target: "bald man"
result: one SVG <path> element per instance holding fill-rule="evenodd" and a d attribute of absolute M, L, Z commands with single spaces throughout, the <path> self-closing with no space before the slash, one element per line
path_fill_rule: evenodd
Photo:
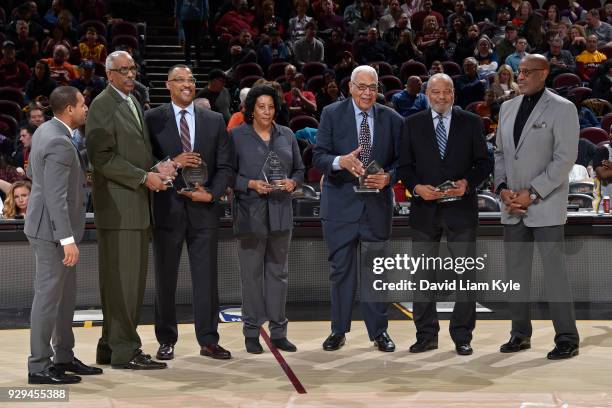
<path fill-rule="evenodd" d="M 564 251 L 564 227 L 567 217 L 568 175 L 577 157 L 579 128 L 577 112 L 573 103 L 545 89 L 545 80 L 550 70 L 548 61 L 543 55 L 533 54 L 526 57 L 520 62 L 517 79 L 521 95 L 504 103 L 500 109 L 495 158 L 495 182 L 503 204 L 501 219 L 504 229 L 506 279 L 520 283 L 522 290 L 510 299 L 509 307 L 512 318 L 511 339 L 500 347 L 501 353 L 513 353 L 530 348 L 532 329 L 529 313 L 529 301 L 534 241 L 540 253 L 544 269 L 545 300 L 549 300 L 549 308 L 555 331 L 555 348 L 547 354 L 548 359 L 566 359 L 578 355 L 579 341 Z"/>

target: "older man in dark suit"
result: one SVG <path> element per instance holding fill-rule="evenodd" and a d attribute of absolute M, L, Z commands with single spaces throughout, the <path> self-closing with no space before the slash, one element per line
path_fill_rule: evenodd
<path fill-rule="evenodd" d="M 173 189 L 157 194 L 154 201 L 154 225 L 153 235 L 156 283 L 155 322 L 156 337 L 160 345 L 157 355 L 158 360 L 171 360 L 174 356 L 174 345 L 178 338 L 175 302 L 178 270 L 183 244 L 186 240 L 189 255 L 193 292 L 193 304 L 196 336 L 201 349 L 199 354 L 218 359 L 230 359 L 231 353 L 218 345 L 219 335 L 217 331 L 218 315 L 217 264 L 218 224 L 219 212 L 216 203 L 233 180 L 232 160 L 233 152 L 231 141 L 226 132 L 224 119 L 221 114 L 195 106 L 193 102 L 195 94 L 195 79 L 190 68 L 185 65 L 177 65 L 169 69 L 166 85 L 170 92 L 171 102 L 148 111 L 145 117 L 151 136 L 154 156 L 160 160 L 170 156 L 182 169 L 195 168 L 205 165 L 207 169 L 207 181 L 194 192 L 181 192 L 186 186 L 181 177 L 176 180 Z"/>
<path fill-rule="evenodd" d="M 398 156 L 399 140 L 402 130 L 402 117 L 394 111 L 376 102 L 378 78 L 376 71 L 368 66 L 359 66 L 352 72 L 350 85 L 351 97 L 344 101 L 333 103 L 323 110 L 313 157 L 314 165 L 325 174 L 321 198 L 321 216 L 324 236 L 329 250 L 331 291 L 331 333 L 322 345 L 325 351 L 337 350 L 345 344 L 345 333 L 350 331 L 354 292 L 358 279 L 358 250 L 360 242 L 384 242 L 390 238 L 393 207 L 392 187 Z M 381 351 L 391 352 L 395 350 L 395 345 L 388 334 L 387 303 L 377 302 L 361 302 L 360 307 L 370 337 Z M 385 171 L 367 176 L 366 185 L 381 192 L 359 194 L 353 189 L 358 183 L 358 177 L 365 174 L 365 167 L 375 160 Z"/>

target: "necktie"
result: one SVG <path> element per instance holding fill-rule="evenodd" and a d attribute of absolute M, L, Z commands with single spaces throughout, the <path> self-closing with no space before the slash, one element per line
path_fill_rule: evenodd
<path fill-rule="evenodd" d="M 180 133 L 181 141 L 183 152 L 191 152 L 191 142 L 189 129 L 185 115 L 188 112 L 185 110 L 181 110 L 180 129 Z"/>
<path fill-rule="evenodd" d="M 359 144 L 361 147 L 360 160 L 364 166 L 369 165 L 371 153 L 371 135 L 369 126 L 368 121 L 368 112 L 362 112 L 363 119 L 360 126 L 359 140 Z"/>
<path fill-rule="evenodd" d="M 132 97 L 128 97 L 127 100 L 128 105 L 133 114 L 135 118 L 137 123 L 138 123 L 139 127 L 142 127 L 142 125 L 140 121 L 140 117 L 139 116 L 138 111 L 134 103 L 131 98 Z"/>
<path fill-rule="evenodd" d="M 446 130 L 443 121 L 443 116 L 439 115 L 437 116 L 438 122 L 435 131 L 439 149 L 441 159 L 444 158 L 447 143 L 447 139 Z"/>

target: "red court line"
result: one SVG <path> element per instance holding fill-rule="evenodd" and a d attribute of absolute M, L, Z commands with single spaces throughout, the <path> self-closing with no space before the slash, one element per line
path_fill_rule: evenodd
<path fill-rule="evenodd" d="M 272 344 L 269 336 L 265 330 L 262 327 L 259 332 L 270 350 L 285 373 L 286 375 L 293 385 L 296 391 L 300 394 L 305 394 L 307 393 L 305 389 L 289 365 L 276 347 Z"/>

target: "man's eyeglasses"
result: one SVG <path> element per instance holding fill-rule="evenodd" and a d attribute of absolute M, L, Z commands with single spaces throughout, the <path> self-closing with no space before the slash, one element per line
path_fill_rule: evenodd
<path fill-rule="evenodd" d="M 129 75 L 127 74 L 131 72 L 131 73 L 135 74 L 138 72 L 138 68 L 135 66 L 131 66 L 133 67 L 124 67 L 113 69 L 109 69 L 109 71 L 116 72 L 117 72 L 123 75 Z"/>
<path fill-rule="evenodd" d="M 359 84 L 352 82 L 352 83 L 357 89 L 360 93 L 363 93 L 367 90 L 372 91 L 370 92 L 376 93 L 378 90 L 378 85 L 376 84 L 367 85 L 365 84 Z"/>
<path fill-rule="evenodd" d="M 518 69 L 517 72 L 517 76 L 522 74 L 526 77 L 527 77 L 532 73 L 535 71 L 540 71 L 545 69 L 542 68 L 538 69 L 538 68 L 534 69 Z"/>
<path fill-rule="evenodd" d="M 175 82 L 179 84 L 194 84 L 196 83 L 196 79 L 192 77 L 190 78 L 176 78 L 168 80 L 168 82 Z"/>

